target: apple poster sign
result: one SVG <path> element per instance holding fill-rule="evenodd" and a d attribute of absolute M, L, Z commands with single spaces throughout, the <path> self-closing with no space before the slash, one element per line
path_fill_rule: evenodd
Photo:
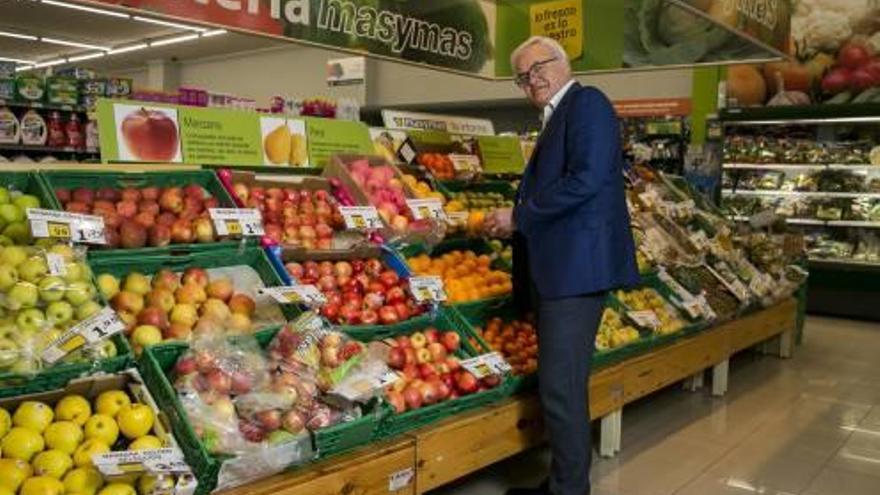
<path fill-rule="evenodd" d="M 167 162 L 180 163 L 182 159 L 177 110 L 173 108 L 168 108 L 121 104 L 115 104 L 114 109 L 118 155 L 120 161 L 149 162 Z"/>

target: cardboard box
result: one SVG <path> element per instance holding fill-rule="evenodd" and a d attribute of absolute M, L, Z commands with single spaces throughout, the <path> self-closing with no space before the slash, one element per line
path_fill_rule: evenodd
<path fill-rule="evenodd" d="M 48 78 L 46 83 L 47 103 L 55 105 L 77 105 L 79 102 L 79 88 L 78 81 L 71 77 L 52 76 Z"/>
<path fill-rule="evenodd" d="M 19 404 L 26 401 L 39 401 L 53 406 L 65 396 L 74 394 L 83 396 L 91 402 L 104 391 L 119 390 L 126 390 L 136 402 L 148 405 L 154 412 L 156 419 L 156 425 L 153 430 L 168 448 L 180 451 L 180 447 L 172 434 L 168 416 L 160 410 L 144 382 L 142 377 L 137 369 L 131 368 L 115 374 L 99 374 L 70 381 L 64 388 L 0 399 L 0 407 L 5 408 L 12 413 Z M 185 472 L 176 475 L 177 481 L 174 491 L 156 494 L 153 495 L 192 495 L 195 491 L 197 483 L 192 471 L 187 468 Z M 106 480 L 112 480 L 112 477 L 105 477 Z"/>

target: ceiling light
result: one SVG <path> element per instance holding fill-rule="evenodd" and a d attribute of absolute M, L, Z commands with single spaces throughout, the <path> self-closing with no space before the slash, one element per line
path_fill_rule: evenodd
<path fill-rule="evenodd" d="M 4 57 L 0 57 L 0 61 L 9 62 L 20 63 L 18 64 L 32 65 L 36 63 L 35 61 L 27 60 L 12 58 Z"/>
<path fill-rule="evenodd" d="M 162 20 L 139 16 L 133 16 L 132 19 L 143 22 L 181 29 L 191 30 L 201 32 L 207 31 L 207 29 L 190 25 L 168 21 Z"/>
<path fill-rule="evenodd" d="M 66 3 L 54 0 L 42 0 L 43 5 L 44 4 L 66 8 L 88 12 L 98 14 L 121 18 L 130 18 L 129 14 L 95 8 L 81 5 Z"/>
<path fill-rule="evenodd" d="M 108 53 L 109 55 L 125 53 L 142 49 L 147 48 L 148 45 L 146 43 L 137 44 L 118 48 L 110 50 Z"/>
<path fill-rule="evenodd" d="M 101 52 L 73 57 L 69 57 L 68 60 L 70 62 L 78 62 L 98 58 L 105 56 L 105 53 Z"/>
<path fill-rule="evenodd" d="M 55 38 L 42 37 L 40 40 L 47 43 L 55 44 L 74 47 L 83 48 L 105 51 L 109 49 L 107 47 L 83 43 L 64 40 L 54 39 Z"/>
<path fill-rule="evenodd" d="M 0 36 L 13 38 L 20 39 L 36 41 L 38 38 L 35 36 L 30 35 L 26 35 L 4 31 L 0 31 Z"/>
<path fill-rule="evenodd" d="M 150 47 L 155 47 L 167 45 L 184 42 L 196 39 L 199 37 L 199 34 L 191 34 L 170 38 L 162 39 L 150 42 Z"/>
<path fill-rule="evenodd" d="M 215 30 L 207 31 L 201 34 L 202 37 L 210 37 L 225 34 L 227 33 L 227 30 L 223 29 L 219 29 Z"/>
<path fill-rule="evenodd" d="M 62 59 L 58 59 L 50 61 L 38 63 L 33 66 L 36 68 L 41 68 L 48 67 L 65 63 L 68 60 L 64 58 L 60 58 Z"/>
<path fill-rule="evenodd" d="M 26 66 L 18 67 L 14 70 L 17 72 L 21 72 L 34 69 L 36 67 L 33 65 L 30 65 Z"/>

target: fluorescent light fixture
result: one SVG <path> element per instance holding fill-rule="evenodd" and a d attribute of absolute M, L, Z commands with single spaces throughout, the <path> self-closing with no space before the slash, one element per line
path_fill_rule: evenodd
<path fill-rule="evenodd" d="M 201 34 L 202 37 L 211 37 L 219 35 L 226 34 L 228 30 L 222 29 L 219 29 L 215 30 L 207 31 Z"/>
<path fill-rule="evenodd" d="M 155 47 L 173 44 L 189 41 L 199 38 L 199 34 L 190 34 L 171 38 L 167 38 L 153 41 L 148 44 L 152 47 Z"/>
<path fill-rule="evenodd" d="M 145 43 L 141 43 L 139 44 L 131 45 L 110 50 L 108 54 L 112 55 L 130 52 L 143 49 L 149 46 Z"/>
<path fill-rule="evenodd" d="M 102 46 L 89 44 L 52 38 L 42 37 L 40 40 L 47 43 L 67 46 L 90 49 L 105 51 L 109 48 Z"/>
<path fill-rule="evenodd" d="M 0 61 L 11 62 L 28 65 L 32 65 L 36 63 L 35 61 L 20 59 L 4 57 L 0 57 Z"/>
<path fill-rule="evenodd" d="M 76 4 L 72 4 L 53 0 L 42 0 L 43 4 L 77 10 L 98 14 L 121 18 L 130 18 L 129 14 L 90 7 Z"/>
<path fill-rule="evenodd" d="M 105 56 L 105 53 L 99 52 L 100 53 L 95 53 L 78 56 L 68 58 L 68 62 L 78 62 L 98 58 Z"/>
<path fill-rule="evenodd" d="M 38 40 L 38 36 L 27 35 L 9 32 L 4 31 L 0 31 L 0 36 L 13 38 L 34 41 Z"/>
<path fill-rule="evenodd" d="M 58 59 L 45 62 L 38 63 L 33 66 L 36 68 L 42 68 L 62 64 L 68 61 L 64 58 L 60 58 L 62 59 Z"/>
<path fill-rule="evenodd" d="M 18 67 L 14 70 L 17 72 L 21 72 L 34 69 L 36 67 L 33 65 L 30 65 L 26 66 Z"/>
<path fill-rule="evenodd" d="M 132 19 L 143 22 L 170 27 L 181 29 L 197 31 L 198 32 L 203 32 L 207 31 L 207 29 L 190 25 L 168 21 L 162 20 L 139 16 L 134 15 Z"/>

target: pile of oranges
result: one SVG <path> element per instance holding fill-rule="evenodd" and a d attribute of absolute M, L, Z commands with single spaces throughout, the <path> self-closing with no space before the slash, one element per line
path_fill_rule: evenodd
<path fill-rule="evenodd" d="M 472 251 L 454 250 L 433 259 L 425 254 L 409 258 L 407 262 L 416 275 L 424 276 L 431 275 L 441 277 L 450 303 L 459 303 L 506 295 L 512 292 L 512 286 L 511 275 L 503 271 L 491 269 L 491 257 L 487 255 L 478 255 Z"/>
<path fill-rule="evenodd" d="M 452 161 L 447 155 L 440 153 L 422 153 L 418 155 L 417 161 L 420 165 L 428 169 L 436 179 L 445 180 L 450 180 L 455 179 L 455 170 Z"/>
<path fill-rule="evenodd" d="M 475 327 L 475 331 L 480 335 L 492 349 L 502 354 L 513 370 L 515 375 L 525 375 L 533 373 L 537 370 L 537 358 L 538 350 L 537 337 L 534 326 L 530 323 L 518 320 L 504 322 L 500 317 L 494 317 L 487 322 L 485 328 Z"/>

